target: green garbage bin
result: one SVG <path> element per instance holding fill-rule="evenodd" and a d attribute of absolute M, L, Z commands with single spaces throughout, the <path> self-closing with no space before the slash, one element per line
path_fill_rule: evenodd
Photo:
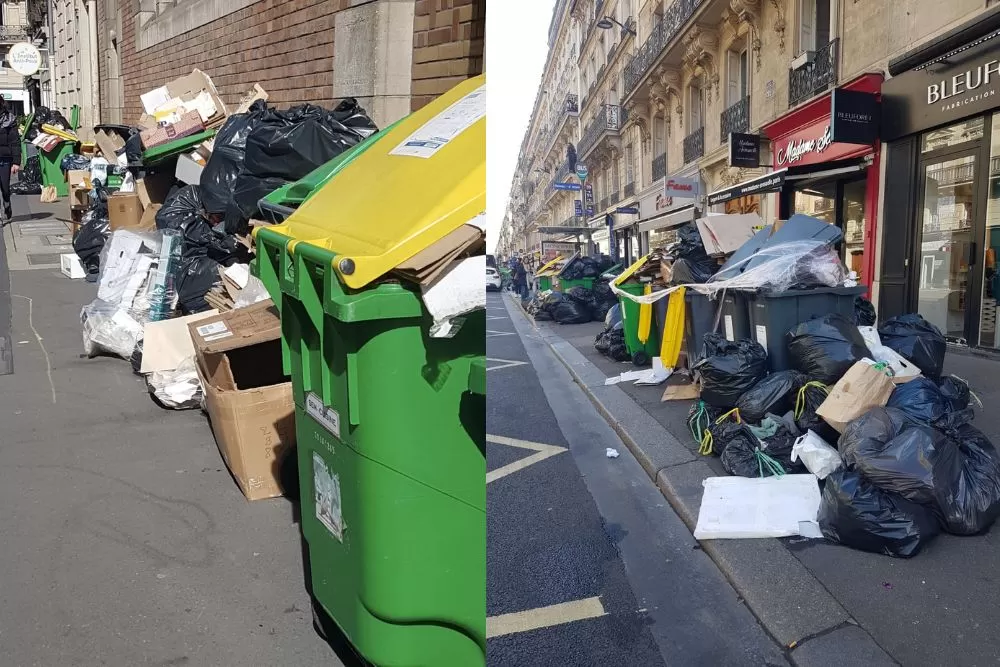
<path fill-rule="evenodd" d="M 550 291 L 552 288 L 552 276 L 547 275 L 545 276 L 540 276 L 537 278 L 538 282 L 538 291 Z"/>
<path fill-rule="evenodd" d="M 483 76 L 468 80 L 415 113 L 342 166 L 279 225 L 256 229 L 257 273 L 270 289 L 276 286 L 295 404 L 302 532 L 308 548 L 312 597 L 363 657 L 378 666 L 482 667 L 486 664 L 485 310 L 469 312 L 450 338 L 431 336 L 433 320 L 422 299 L 420 286 L 390 274 L 399 264 L 476 217 L 485 209 L 485 116 L 425 159 L 409 155 L 408 138 L 464 97 L 482 94 Z"/>
<path fill-rule="evenodd" d="M 627 350 L 632 356 L 633 363 L 638 366 L 647 365 L 652 358 L 659 355 L 660 349 L 660 341 L 657 324 L 654 316 L 651 321 L 650 334 L 645 344 L 641 343 L 638 336 L 639 326 L 640 304 L 625 297 L 619 296 L 619 300 L 623 322 L 623 331 Z M 636 296 L 642 296 L 644 287 L 642 283 L 631 282 L 617 286 L 623 291 Z"/>
<path fill-rule="evenodd" d="M 59 197 L 69 196 L 69 186 L 61 166 L 62 160 L 67 156 L 73 154 L 75 144 L 67 141 L 58 144 L 52 151 L 38 150 L 43 186 L 54 186 Z"/>
<path fill-rule="evenodd" d="M 558 278 L 559 291 L 566 292 L 574 287 L 579 286 L 583 287 L 589 290 L 592 290 L 596 279 L 594 278 L 566 279 Z"/>

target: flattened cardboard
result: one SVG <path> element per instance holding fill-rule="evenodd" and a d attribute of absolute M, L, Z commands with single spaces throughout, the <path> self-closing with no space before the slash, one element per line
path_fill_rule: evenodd
<path fill-rule="evenodd" d="M 259 100 L 268 101 L 269 95 L 260 85 L 255 83 L 253 87 L 242 97 L 238 106 L 233 114 L 239 114 L 246 113 L 255 101 Z"/>
<path fill-rule="evenodd" d="M 157 203 L 150 205 L 144 209 L 138 228 L 144 230 L 151 230 L 156 228 L 155 218 L 157 213 L 162 206 L 162 204 Z"/>
<path fill-rule="evenodd" d="M 173 174 L 165 173 L 153 173 L 141 178 L 136 181 L 136 192 L 143 207 L 147 208 L 152 204 L 162 204 L 173 184 Z"/>
<path fill-rule="evenodd" d="M 764 224 L 760 216 L 754 213 L 741 214 L 714 215 L 698 219 L 696 224 L 707 253 L 711 256 L 725 255 L 736 251 L 754 236 L 759 228 Z"/>
<path fill-rule="evenodd" d="M 102 154 L 108 161 L 113 163 L 117 161 L 117 151 L 125 147 L 125 142 L 117 133 L 100 130 L 95 133 L 95 141 Z"/>
<path fill-rule="evenodd" d="M 227 312 L 194 324 L 189 327 L 194 344 L 199 356 L 213 355 L 262 343 L 279 340 L 281 336 L 281 327 L 280 316 L 272 300 L 267 300 L 248 307 Z"/>
<path fill-rule="evenodd" d="M 396 272 L 406 279 L 425 285 L 432 283 L 449 265 L 464 253 L 481 243 L 485 243 L 485 236 L 483 230 L 471 224 L 466 224 L 397 266 Z"/>
<path fill-rule="evenodd" d="M 143 342 L 143 356 L 139 373 L 145 374 L 156 372 L 171 371 L 177 369 L 184 360 L 195 356 L 195 348 L 189 332 L 189 325 L 218 314 L 215 310 L 183 317 L 145 323 Z"/>
<path fill-rule="evenodd" d="M 699 398 L 700 394 L 700 388 L 696 383 L 687 384 L 671 385 L 667 386 L 661 398 L 661 402 L 680 400 L 693 400 Z"/>
<path fill-rule="evenodd" d="M 223 122 L 228 114 L 227 109 L 210 77 L 199 69 L 194 69 L 191 74 L 178 78 L 166 84 L 168 99 L 176 97 L 186 102 L 192 100 L 200 94 L 203 90 L 208 92 L 216 108 L 216 114 L 205 121 L 205 126 L 210 127 Z"/>

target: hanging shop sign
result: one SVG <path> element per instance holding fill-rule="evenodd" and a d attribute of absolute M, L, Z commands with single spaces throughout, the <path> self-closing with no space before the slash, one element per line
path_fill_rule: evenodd
<path fill-rule="evenodd" d="M 831 92 L 831 138 L 833 142 L 861 145 L 872 145 L 878 140 L 880 115 L 878 98 L 874 93 L 838 88 Z"/>
<path fill-rule="evenodd" d="M 736 167 L 756 168 L 760 167 L 760 155 L 761 145 L 760 136 L 756 134 L 732 133 L 729 136 L 729 166 Z"/>
<path fill-rule="evenodd" d="M 892 140 L 956 121 L 1000 107 L 1000 30 L 963 48 L 952 57 L 948 54 L 933 61 L 890 78 L 883 84 L 881 118 L 883 140 Z"/>
<path fill-rule="evenodd" d="M 578 199 L 574 201 L 574 214 L 577 216 L 583 216 L 583 205 L 582 200 Z"/>
<path fill-rule="evenodd" d="M 595 213 L 595 209 L 593 205 L 588 205 L 586 208 L 586 215 L 589 216 L 593 216 Z"/>
<path fill-rule="evenodd" d="M 587 184 L 584 189 L 585 193 L 585 203 L 588 205 L 594 205 L 594 197 L 593 188 L 592 184 Z"/>
<path fill-rule="evenodd" d="M 32 76 L 40 70 L 42 65 L 42 56 L 39 50 L 33 45 L 27 42 L 20 42 L 11 46 L 8 52 L 7 59 L 10 68 L 22 76 Z"/>
<path fill-rule="evenodd" d="M 668 197 L 679 197 L 692 198 L 697 197 L 700 193 L 700 180 L 696 178 L 667 177 L 664 182 L 664 187 L 663 194 Z"/>
<path fill-rule="evenodd" d="M 564 190 L 577 191 L 581 190 L 581 185 L 577 183 L 572 183 L 558 182 L 553 184 L 553 188 L 557 190 Z"/>
<path fill-rule="evenodd" d="M 691 197 L 675 197 L 665 195 L 663 191 L 659 190 L 648 194 L 640 199 L 639 204 L 640 220 L 647 220 L 664 214 L 679 208 L 693 204 L 695 200 Z"/>

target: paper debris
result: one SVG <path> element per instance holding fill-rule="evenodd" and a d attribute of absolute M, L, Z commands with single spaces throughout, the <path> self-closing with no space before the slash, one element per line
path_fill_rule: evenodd
<path fill-rule="evenodd" d="M 606 457 L 610 459 L 618 458 L 620 454 L 616 449 L 612 448 L 606 448 Z"/>

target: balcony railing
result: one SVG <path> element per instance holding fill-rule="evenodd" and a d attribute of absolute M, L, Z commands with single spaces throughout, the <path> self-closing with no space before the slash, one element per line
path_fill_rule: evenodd
<path fill-rule="evenodd" d="M 816 51 L 812 62 L 800 68 L 789 70 L 789 107 L 792 107 L 826 90 L 836 83 L 837 75 L 838 40 L 834 39 L 828 44 Z"/>
<path fill-rule="evenodd" d="M 595 116 L 585 128 L 579 144 L 578 153 L 581 157 L 586 156 L 599 142 L 607 134 L 618 134 L 625 122 L 625 112 L 623 108 L 617 105 L 603 105 L 597 112 Z"/>
<path fill-rule="evenodd" d="M 704 129 L 703 127 L 696 130 L 684 138 L 683 145 L 683 156 L 685 164 L 691 162 L 703 156 L 704 154 Z"/>
<path fill-rule="evenodd" d="M 27 25 L 0 25 L 0 43 L 13 43 L 30 40 L 31 36 Z"/>
<path fill-rule="evenodd" d="M 635 182 L 630 182 L 625 185 L 624 190 L 624 197 L 629 198 L 635 195 Z"/>
<path fill-rule="evenodd" d="M 624 69 L 624 86 L 623 95 L 627 97 L 636 89 L 644 77 L 653 66 L 669 43 L 677 36 L 698 8 L 705 0 L 676 0 L 666 11 L 654 26 L 650 35 Z"/>
<path fill-rule="evenodd" d="M 619 203 L 621 199 L 619 191 L 615 191 L 611 193 L 608 198 L 609 205 L 615 205 Z"/>
<path fill-rule="evenodd" d="M 730 133 L 743 133 L 748 131 L 750 126 L 750 99 L 749 96 L 742 99 L 729 107 L 722 112 L 720 120 L 721 134 L 721 143 L 727 143 Z"/>
<path fill-rule="evenodd" d="M 667 158 L 666 154 L 662 154 L 653 159 L 652 164 L 652 178 L 654 182 L 661 179 L 665 178 L 667 167 Z"/>

